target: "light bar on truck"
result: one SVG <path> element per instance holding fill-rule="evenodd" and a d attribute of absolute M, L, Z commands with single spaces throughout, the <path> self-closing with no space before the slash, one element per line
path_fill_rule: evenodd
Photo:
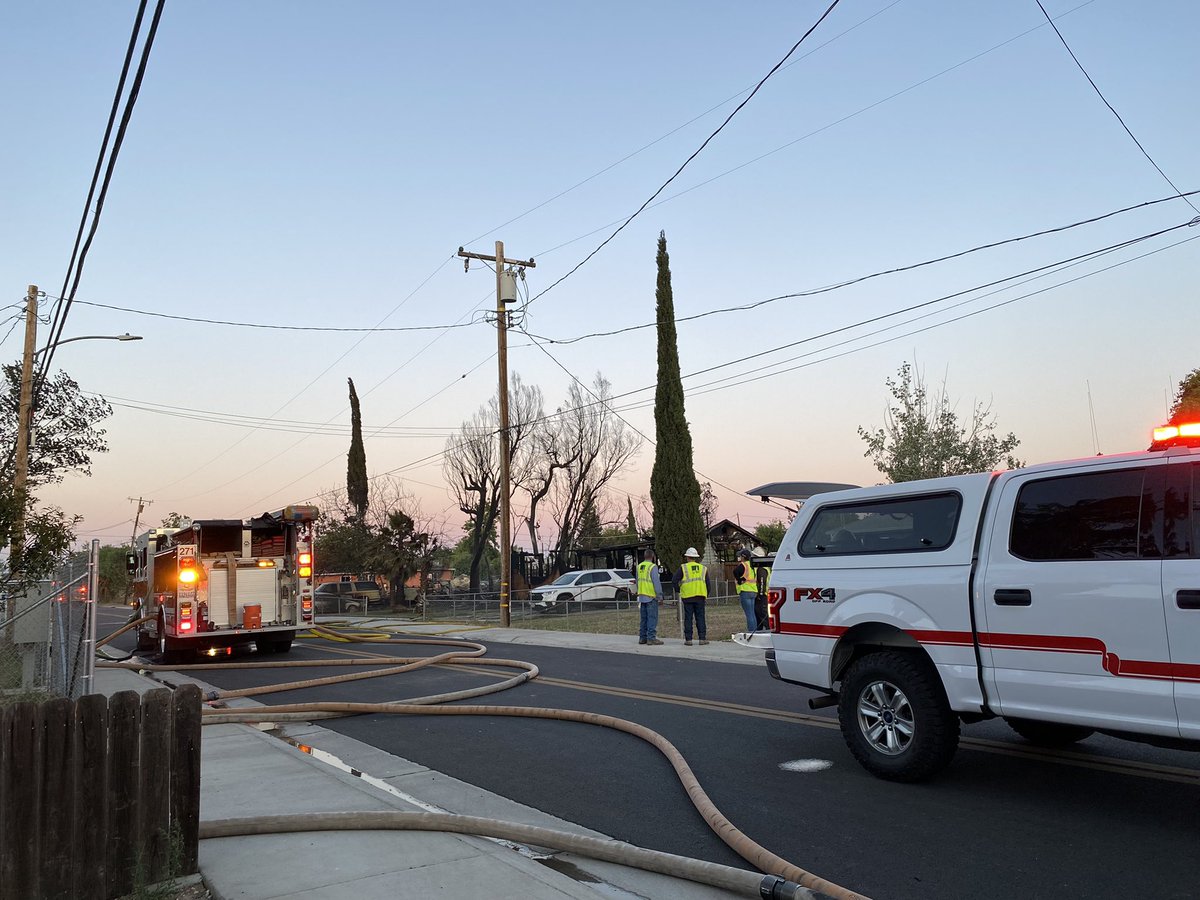
<path fill-rule="evenodd" d="M 1163 443 L 1182 438 L 1200 438 L 1200 422 L 1176 424 L 1157 427 L 1153 430 L 1153 442 L 1158 443 Z"/>

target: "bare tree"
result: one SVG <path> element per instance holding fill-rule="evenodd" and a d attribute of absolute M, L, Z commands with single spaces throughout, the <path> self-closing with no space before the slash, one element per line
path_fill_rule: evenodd
<path fill-rule="evenodd" d="M 499 421 L 498 398 L 493 397 L 447 441 L 443 469 L 452 496 L 469 520 L 472 552 L 470 571 L 470 590 L 477 593 L 480 584 L 479 571 L 488 538 L 492 534 L 500 508 L 500 491 L 498 433 Z M 517 373 L 512 373 L 509 390 L 509 418 L 510 478 L 515 485 L 525 471 L 517 461 L 526 459 L 528 445 L 542 415 L 543 399 L 539 388 L 525 384 Z"/>
<path fill-rule="evenodd" d="M 612 410 L 608 403 L 611 392 L 611 384 L 598 372 L 590 390 L 577 381 L 571 383 L 565 405 L 561 409 L 561 478 L 555 479 L 550 495 L 550 505 L 558 529 L 555 566 L 559 568 L 576 541 L 581 517 L 589 507 L 595 508 L 607 485 L 640 449 L 641 440 Z"/>

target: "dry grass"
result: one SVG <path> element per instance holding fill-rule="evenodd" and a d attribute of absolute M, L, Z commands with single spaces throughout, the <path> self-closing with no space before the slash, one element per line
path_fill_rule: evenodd
<path fill-rule="evenodd" d="M 639 612 L 635 606 L 623 609 L 606 609 L 566 613 L 526 614 L 518 615 L 514 604 L 513 627 L 542 630 L 596 634 L 622 634 L 637 635 L 639 626 Z M 709 640 L 728 640 L 732 633 L 745 631 L 746 623 L 740 604 L 735 598 L 707 601 L 705 613 Z M 678 607 L 675 603 L 661 606 L 658 625 L 658 637 L 665 639 L 682 639 Z"/>

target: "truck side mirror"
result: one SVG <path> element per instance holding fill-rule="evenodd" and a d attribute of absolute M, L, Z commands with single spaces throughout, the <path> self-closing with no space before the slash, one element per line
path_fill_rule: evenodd
<path fill-rule="evenodd" d="M 137 554 L 133 552 L 128 552 L 125 557 L 125 562 L 127 573 L 132 574 L 136 572 L 138 568 L 138 558 Z"/>

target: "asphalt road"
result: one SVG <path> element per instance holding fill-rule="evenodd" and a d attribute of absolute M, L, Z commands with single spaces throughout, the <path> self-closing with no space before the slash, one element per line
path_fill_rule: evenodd
<path fill-rule="evenodd" d="M 764 668 L 684 659 L 498 643 L 490 645 L 488 657 L 525 659 L 540 666 L 541 677 L 527 685 L 473 702 L 589 710 L 633 720 L 662 733 L 680 749 L 714 802 L 731 821 L 758 842 L 798 865 L 876 898 L 1050 897 L 1200 897 L 1194 854 L 1200 830 L 1200 756 L 1093 737 L 1062 754 L 1036 750 L 997 722 L 964 727 L 964 742 L 949 772 L 925 785 L 896 785 L 872 778 L 852 760 L 828 711 L 810 712 L 807 691 L 771 680 Z M 744 867 L 745 863 L 715 837 L 692 808 L 666 761 L 651 746 L 619 732 L 574 723 L 506 718 L 377 716 L 327 720 L 322 725 L 470 783 L 635 844 Z M 405 675 L 261 697 L 268 704 L 327 699 L 372 701 L 395 700 L 492 683 L 508 671 L 467 667 L 433 667 Z M 237 688 L 330 674 L 328 669 L 218 670 L 195 674 L 220 688 Z M 438 649 L 303 641 L 288 658 L 329 658 L 336 655 L 427 655 Z"/>

